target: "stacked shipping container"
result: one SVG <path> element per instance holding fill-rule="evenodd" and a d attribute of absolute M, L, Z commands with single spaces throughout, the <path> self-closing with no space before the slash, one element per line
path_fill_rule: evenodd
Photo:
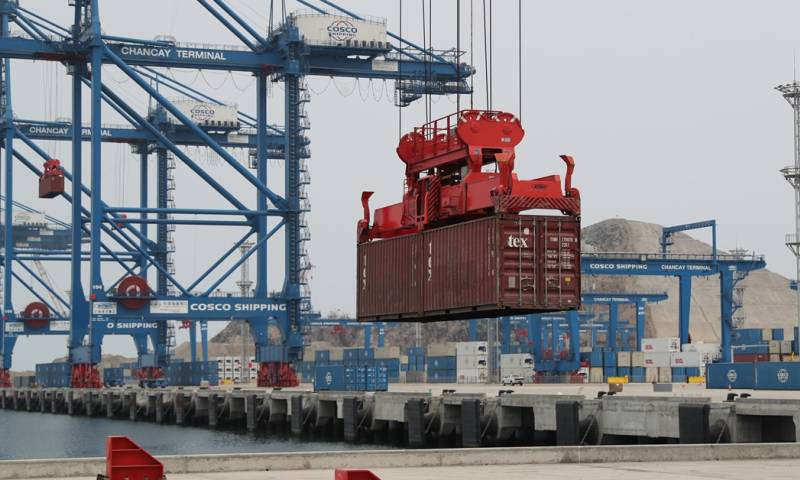
<path fill-rule="evenodd" d="M 71 364 L 67 363 L 49 363 L 47 364 L 37 364 L 35 368 L 35 375 L 37 385 L 43 388 L 58 387 L 67 387 L 71 386 Z"/>
<path fill-rule="evenodd" d="M 478 341 L 474 342 L 460 342 L 456 344 L 456 373 L 458 383 L 485 383 L 488 378 L 488 365 L 489 361 L 488 348 L 488 343 L 485 341 Z"/>

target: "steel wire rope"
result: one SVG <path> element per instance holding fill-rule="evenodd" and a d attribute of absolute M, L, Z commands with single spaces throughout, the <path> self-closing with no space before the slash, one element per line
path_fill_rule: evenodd
<path fill-rule="evenodd" d="M 370 90 L 372 91 L 373 97 L 374 100 L 379 103 L 383 96 L 382 91 L 380 85 L 378 85 L 377 95 L 376 96 L 375 85 L 372 79 L 370 79 Z"/>
<path fill-rule="evenodd" d="M 432 36 L 433 32 L 433 13 L 432 0 L 428 0 L 428 46 L 427 69 L 427 80 L 426 85 L 429 117 L 428 122 L 432 121 L 433 117 L 433 105 L 432 82 L 433 76 L 432 72 L 433 62 L 433 40 Z"/>
<path fill-rule="evenodd" d="M 484 66 L 485 96 L 486 106 L 487 110 L 491 108 L 490 87 L 489 72 L 488 39 L 487 32 L 487 19 L 486 0 L 483 0 L 483 20 Z"/>
<path fill-rule="evenodd" d="M 489 15 L 488 20 L 489 24 L 488 28 L 489 42 L 489 69 L 488 74 L 489 78 L 490 110 L 493 108 L 493 62 L 494 58 L 493 51 L 493 0 L 489 0 Z"/>
<path fill-rule="evenodd" d="M 518 113 L 518 118 L 522 121 L 522 103 L 523 67 L 523 59 L 522 50 L 523 46 L 522 19 L 522 0 L 518 0 L 518 73 L 518 97 L 519 102 Z"/>
<path fill-rule="evenodd" d="M 332 75 L 327 78 L 328 81 L 325 86 L 322 90 L 315 90 L 311 85 L 312 82 L 308 82 L 308 88 L 313 94 L 318 95 L 324 94 L 330 87 L 332 82 Z M 314 80 L 313 78 L 312 81 Z"/>
<path fill-rule="evenodd" d="M 470 64 L 473 68 L 475 64 L 474 61 L 474 0 L 470 0 Z M 474 88 L 475 74 L 473 73 L 470 78 L 470 109 L 474 109 Z"/>
<path fill-rule="evenodd" d="M 346 98 L 350 97 L 355 91 L 357 87 L 355 82 L 353 83 L 353 87 L 350 92 L 346 94 L 340 89 L 336 77 L 335 79 L 334 77 L 332 82 L 334 86 L 340 95 Z M 281 88 L 279 83 L 279 88 Z"/>
<path fill-rule="evenodd" d="M 402 80 L 398 79 L 395 82 L 395 100 L 398 110 L 398 141 L 402 136 L 402 84 Z M 401 52 L 403 48 L 403 0 L 398 0 L 399 14 L 399 48 Z"/>
<path fill-rule="evenodd" d="M 356 79 L 356 83 L 358 87 L 358 91 L 360 99 L 363 101 L 361 102 L 366 102 L 369 98 L 370 93 L 369 90 L 369 84 L 367 84 L 367 87 L 366 94 L 362 93 L 362 87 L 360 79 Z"/>
<path fill-rule="evenodd" d="M 175 82 L 185 84 L 188 86 L 191 86 L 195 84 L 199 78 L 201 70 L 197 69 L 182 69 L 170 67 L 166 67 L 166 72 L 169 74 L 161 73 L 162 75 L 166 76 Z M 177 80 L 175 73 L 194 73 L 194 77 L 191 82 L 185 82 Z"/>
<path fill-rule="evenodd" d="M 456 53 L 455 57 L 456 71 L 456 111 L 460 113 L 460 85 L 461 81 L 460 58 L 461 53 L 460 46 L 460 34 L 461 28 L 460 24 L 461 18 L 461 0 L 456 0 Z"/>
<path fill-rule="evenodd" d="M 429 77 L 428 74 L 428 59 L 427 32 L 426 25 L 425 4 L 425 0 L 421 0 L 422 8 L 422 24 L 423 40 L 424 68 L 425 66 L 424 81 L 427 94 Z M 426 125 L 429 121 L 430 117 L 428 100 L 426 96 L 424 104 L 425 104 L 425 113 Z"/>
<path fill-rule="evenodd" d="M 227 82 L 228 76 L 226 75 L 223 79 L 222 83 L 218 86 L 214 86 L 210 83 L 206 77 L 205 73 L 203 70 L 199 70 L 201 78 L 202 78 L 208 87 L 213 89 L 214 90 L 220 90 Z"/>
<path fill-rule="evenodd" d="M 268 33 L 270 36 L 273 30 L 273 24 L 274 4 L 274 0 L 269 0 L 269 4 L 268 25 Z"/>
<path fill-rule="evenodd" d="M 255 77 L 251 76 L 250 80 L 244 88 L 239 87 L 239 86 L 236 82 L 235 75 L 231 72 L 230 77 L 231 83 L 233 84 L 234 88 L 240 92 L 245 92 L 250 90 L 253 86 L 255 81 Z"/>
<path fill-rule="evenodd" d="M 370 78 L 370 89 L 373 95 L 373 99 L 378 103 L 383 99 L 383 88 L 382 84 L 377 84 Z"/>

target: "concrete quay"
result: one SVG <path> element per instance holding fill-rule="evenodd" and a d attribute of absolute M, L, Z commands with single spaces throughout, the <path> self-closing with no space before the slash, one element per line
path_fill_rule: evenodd
<path fill-rule="evenodd" d="M 0 389 L 0 408 L 45 413 L 104 417 L 125 420 L 281 433 L 320 440 L 329 439 L 417 448 L 606 445 L 796 442 L 800 439 L 800 398 L 788 394 L 784 399 L 776 392 L 728 401 L 719 399 L 724 392 L 713 392 L 697 388 L 654 393 L 652 384 L 627 388 L 621 394 L 597 396 L 603 386 L 561 386 L 542 388 L 534 386 L 511 389 L 483 386 L 471 390 L 460 384 L 434 395 L 432 388 L 441 386 L 408 387 L 418 391 L 362 392 L 314 392 L 302 389 L 134 388 L 82 389 L 58 388 Z"/>
<path fill-rule="evenodd" d="M 332 479 L 335 468 L 370 469 L 384 480 L 433 479 L 457 478 L 466 480 L 491 478 L 490 474 L 503 474 L 506 480 L 537 478 L 537 474 L 556 479 L 562 478 L 625 479 L 693 478 L 750 479 L 762 475 L 773 480 L 795 478 L 800 462 L 800 443 L 754 444 L 675 445 L 596 446 L 590 447 L 538 447 L 362 451 L 213 455 L 163 456 L 157 458 L 164 463 L 166 475 L 171 480 L 223 479 L 228 480 L 272 479 L 291 480 Z M 41 478 L 56 479 L 95 479 L 105 468 L 104 458 L 0 461 L 0 480 Z"/>

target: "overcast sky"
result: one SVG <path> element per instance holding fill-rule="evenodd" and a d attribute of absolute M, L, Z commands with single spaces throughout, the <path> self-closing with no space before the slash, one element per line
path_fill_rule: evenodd
<path fill-rule="evenodd" d="M 791 109 L 772 87 L 792 79 L 800 1 L 658 1 L 523 1 L 522 121 L 527 134 L 517 153 L 517 169 L 523 179 L 564 172 L 558 154 L 573 154 L 577 163 L 574 182 L 582 191 L 585 226 L 613 216 L 668 225 L 717 218 L 720 249 L 742 247 L 766 254 L 770 269 L 794 278 L 794 260 L 783 243 L 785 234 L 794 230 L 792 192 L 777 170 L 793 162 Z M 403 169 L 394 152 L 399 133 L 424 122 L 423 103 L 402 110 L 402 127 L 392 101 L 393 83 L 310 78 L 311 168 L 313 302 L 324 313 L 338 309 L 354 314 L 355 224 L 361 214 L 359 199 L 361 190 L 374 190 L 373 207 L 398 202 L 402 195 Z M 100 2 L 104 33 L 148 39 L 167 34 L 186 42 L 237 44 L 237 40 L 193 0 L 141 0 L 134 2 Z M 14 110 L 18 118 L 54 119 L 70 112 L 69 82 L 62 65 L 13 61 Z M 493 108 L 518 112 L 518 1 L 493 0 Z M 177 276 L 188 283 L 238 238 L 235 230 L 178 228 Z M 248 75 L 174 70 L 170 75 L 254 115 L 254 83 Z M 104 196 L 110 204 L 136 204 L 139 161 L 125 146 L 113 145 L 104 148 Z M 476 65 L 474 106 L 486 107 L 482 1 L 462 0 L 462 49 L 470 50 L 470 3 L 474 3 L 474 49 L 463 57 Z M 64 353 L 64 338 L 20 339 L 14 367 L 27 368 Z M 456 0 L 433 1 L 433 47 L 446 50 L 456 45 Z M 178 167 L 177 207 L 226 205 L 185 168 Z M 15 198 L 67 220 L 64 201 L 35 199 L 36 178 L 17 168 Z M 221 181 L 254 205 L 254 194 L 229 168 L 207 152 L 193 148 L 188 152 Z M 387 18 L 390 30 L 399 32 L 399 1 L 342 0 L 342 5 L 363 14 Z M 107 66 L 103 72 L 108 85 L 144 113 L 148 98 L 117 69 Z M 269 0 L 230 0 L 230 4 L 261 31 L 266 30 Z M 403 36 L 422 43 L 422 10 L 419 1 L 404 0 Z M 22 5 L 67 26 L 72 16 L 65 2 L 22 0 Z M 282 277 L 282 238 L 271 243 L 270 288 L 280 288 Z M 283 124 L 282 88 L 274 86 L 269 105 L 270 123 Z M 126 338 L 106 339 L 109 352 L 133 354 L 132 343 Z M 455 97 L 434 99 L 434 117 L 454 112 Z M 42 143 L 71 169 L 68 144 Z M 69 288 L 65 266 L 49 267 L 61 291 Z M 270 168 L 270 184 L 280 194 L 282 170 L 278 161 Z M 122 119 L 105 110 L 103 123 L 120 123 Z M 31 299 L 22 295 L 14 300 L 18 311 Z M 118 274 L 108 269 L 105 282 L 112 283 Z M 301 8 L 292 0 L 286 1 L 290 10 Z M 234 277 L 223 288 L 234 291 Z"/>

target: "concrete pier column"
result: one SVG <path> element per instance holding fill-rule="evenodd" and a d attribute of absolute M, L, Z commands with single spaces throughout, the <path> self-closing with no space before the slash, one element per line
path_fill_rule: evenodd
<path fill-rule="evenodd" d="M 246 425 L 247 431 L 252 432 L 256 430 L 256 422 L 257 418 L 256 413 L 256 398 L 255 394 L 246 394 L 244 398 L 244 404 L 246 419 Z"/>
<path fill-rule="evenodd" d="M 26 411 L 31 411 L 33 407 L 32 397 L 32 393 L 31 390 L 27 389 L 24 391 L 25 407 Z"/>
<path fill-rule="evenodd" d="M 246 423 L 246 409 L 244 396 L 237 394 L 231 394 L 226 397 L 225 405 L 227 405 L 228 421 L 233 424 Z"/>
<path fill-rule="evenodd" d="M 291 434 L 299 435 L 303 433 L 303 397 L 299 395 L 291 396 L 291 410 L 290 414 L 291 430 Z"/>
<path fill-rule="evenodd" d="M 208 426 L 211 428 L 216 428 L 217 424 L 217 410 L 218 406 L 216 393 L 208 393 Z"/>
<path fill-rule="evenodd" d="M 280 398 L 274 398 L 271 396 L 269 400 L 270 407 L 268 421 L 270 428 L 283 430 L 285 427 L 288 411 L 287 400 Z"/>
<path fill-rule="evenodd" d="M 580 403 L 571 401 L 565 402 L 556 402 L 556 446 L 575 446 L 580 444 Z"/>
<path fill-rule="evenodd" d="M 411 399 L 406 402 L 404 407 L 407 430 L 408 446 L 412 448 L 423 448 L 425 445 L 425 407 L 423 399 Z"/>
<path fill-rule="evenodd" d="M 84 390 L 82 397 L 83 397 L 84 407 L 86 416 L 93 416 L 93 395 L 92 390 Z"/>
<path fill-rule="evenodd" d="M 105 408 L 107 418 L 113 418 L 114 414 L 113 393 L 109 391 L 104 392 L 102 397 Z"/>
<path fill-rule="evenodd" d="M 324 400 L 318 398 L 315 411 L 314 428 L 318 431 L 332 432 L 336 425 L 336 422 L 338 418 L 338 409 L 337 400 L 326 399 Z"/>
<path fill-rule="evenodd" d="M 176 425 L 183 425 L 184 423 L 185 412 L 184 411 L 185 394 L 179 391 L 175 393 L 174 402 L 175 419 Z"/>
<path fill-rule="evenodd" d="M 126 395 L 128 406 L 129 420 L 133 421 L 137 420 L 138 413 L 137 396 L 136 392 L 128 392 Z"/>
<path fill-rule="evenodd" d="M 344 440 L 347 442 L 358 442 L 358 399 L 355 397 L 346 397 L 342 400 Z"/>
<path fill-rule="evenodd" d="M 47 406 L 46 404 L 48 396 L 48 392 L 45 391 L 40 389 L 37 393 L 38 393 L 39 401 L 39 409 L 41 413 L 45 413 L 47 410 Z"/>
<path fill-rule="evenodd" d="M 462 424 L 461 428 L 462 434 L 462 446 L 465 448 L 476 448 L 482 446 L 481 410 L 481 401 L 477 399 L 463 399 L 461 405 L 461 418 Z"/>
<path fill-rule="evenodd" d="M 59 404 L 61 400 L 60 399 L 63 394 L 58 391 L 52 391 L 51 393 L 51 397 L 50 410 L 52 414 L 54 414 L 58 413 L 58 410 Z"/>
<path fill-rule="evenodd" d="M 74 391 L 71 389 L 67 389 L 65 398 L 67 409 L 67 414 L 69 415 L 73 415 L 75 414 L 74 405 Z"/>
<path fill-rule="evenodd" d="M 163 393 L 159 392 L 154 395 L 155 422 L 159 424 L 163 423 L 164 419 L 164 414 Z"/>
<path fill-rule="evenodd" d="M 680 404 L 678 409 L 680 444 L 700 444 L 711 443 L 710 427 L 709 420 L 710 406 L 707 404 Z"/>

